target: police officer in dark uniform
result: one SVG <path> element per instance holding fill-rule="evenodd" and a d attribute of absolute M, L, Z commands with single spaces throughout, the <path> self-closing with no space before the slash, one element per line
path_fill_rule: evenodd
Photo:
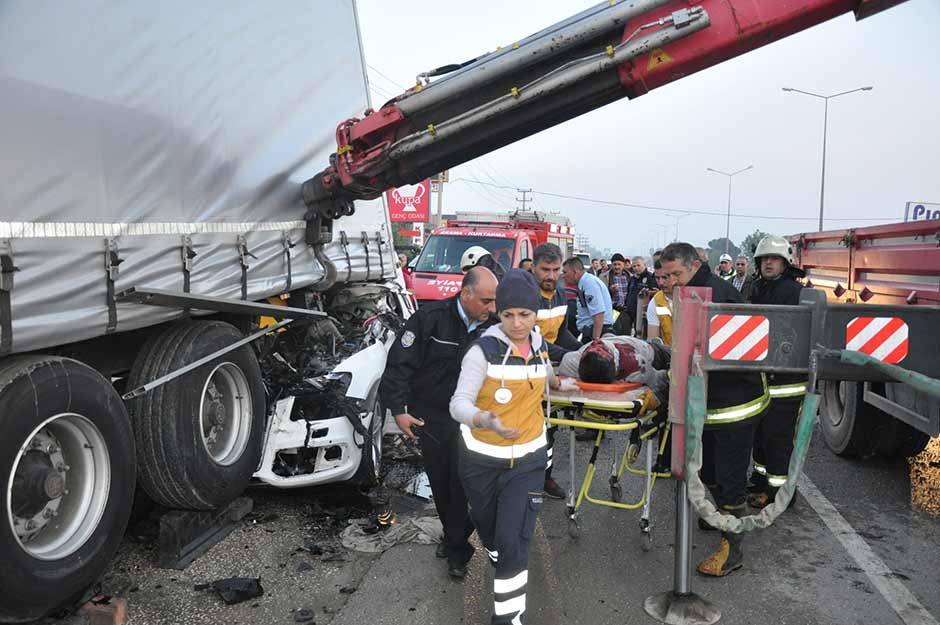
<path fill-rule="evenodd" d="M 773 502 L 777 491 L 786 483 L 790 456 L 793 449 L 793 436 L 807 382 L 804 374 L 767 373 L 771 404 L 757 428 L 753 447 L 754 471 L 750 479 L 748 503 L 759 510 Z M 750 303 L 765 305 L 798 305 L 802 286 L 796 280 L 805 276 L 801 270 L 792 266 L 792 247 L 784 237 L 768 235 L 759 242 L 755 252 L 755 260 L 760 276 L 752 285 Z"/>
<path fill-rule="evenodd" d="M 434 500 L 444 531 L 444 540 L 436 555 L 448 558 L 448 574 L 457 579 L 465 577 L 467 564 L 474 551 L 468 540 L 474 529 L 468 514 L 467 501 L 457 470 L 459 428 L 450 416 L 448 404 L 456 386 L 464 353 L 469 346 L 494 321 L 497 280 L 493 273 L 485 267 L 474 267 L 464 277 L 460 293 L 454 297 L 424 306 L 409 318 L 390 350 L 380 387 L 382 405 L 391 410 L 398 426 L 406 436 L 419 441 Z"/>
<path fill-rule="evenodd" d="M 718 372 L 709 374 L 706 414 L 702 443 L 703 461 L 701 474 L 703 482 L 710 490 L 721 513 L 740 517 L 745 515 L 747 499 L 747 477 L 755 430 L 762 414 L 770 403 L 766 380 L 762 374 L 735 372 Z M 675 279 L 678 286 L 707 287 L 712 289 L 712 301 L 716 303 L 744 303 L 741 295 L 731 283 L 712 273 L 707 263 L 701 261 L 694 247 L 687 243 L 672 243 L 665 248 L 660 259 L 662 270 Z M 698 564 L 700 574 L 719 577 L 727 575 L 742 566 L 743 557 L 742 538 L 740 534 L 722 533 L 720 545 L 714 553 Z M 700 529 L 713 529 L 700 519 Z"/>

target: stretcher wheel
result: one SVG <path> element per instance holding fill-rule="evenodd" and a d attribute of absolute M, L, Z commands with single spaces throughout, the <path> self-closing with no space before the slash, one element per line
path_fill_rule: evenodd
<path fill-rule="evenodd" d="M 638 457 L 640 450 L 640 446 L 636 444 L 632 443 L 628 446 L 627 453 L 628 465 L 633 465 L 636 461 Z"/>
<path fill-rule="evenodd" d="M 639 522 L 641 547 L 643 551 L 649 551 L 652 547 L 652 539 L 651 528 L 648 519 L 641 518 Z"/>
<path fill-rule="evenodd" d="M 612 481 L 610 485 L 611 500 L 618 503 L 622 502 L 623 492 L 621 485 L 617 482 Z"/>
<path fill-rule="evenodd" d="M 576 519 L 569 517 L 568 522 L 568 532 L 569 536 L 573 539 L 578 539 L 580 536 L 580 527 Z"/>

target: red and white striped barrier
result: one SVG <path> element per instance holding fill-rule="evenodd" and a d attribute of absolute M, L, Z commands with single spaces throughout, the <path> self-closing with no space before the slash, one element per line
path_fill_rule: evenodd
<path fill-rule="evenodd" d="M 769 339 L 769 322 L 767 317 L 759 315 L 740 315 L 716 314 L 711 317 L 709 328 L 709 340 L 708 349 L 711 359 L 720 360 L 758 361 L 765 359 L 768 353 Z"/>
<path fill-rule="evenodd" d="M 908 338 L 909 332 L 908 325 L 899 317 L 856 317 L 848 323 L 846 330 L 846 350 L 860 352 L 887 363 L 896 364 L 902 361 L 908 354 Z"/>

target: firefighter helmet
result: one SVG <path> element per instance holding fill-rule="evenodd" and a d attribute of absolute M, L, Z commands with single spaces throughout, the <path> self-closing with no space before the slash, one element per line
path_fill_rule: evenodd
<path fill-rule="evenodd" d="M 762 238 L 755 249 L 754 256 L 755 262 L 759 262 L 760 258 L 766 256 L 778 256 L 784 259 L 788 264 L 792 265 L 793 261 L 793 250 L 791 245 L 785 238 L 774 235 L 769 235 Z"/>
<path fill-rule="evenodd" d="M 491 254 L 490 252 L 481 246 L 470 246 L 463 254 L 459 265 L 463 273 L 474 267 L 483 256 Z"/>

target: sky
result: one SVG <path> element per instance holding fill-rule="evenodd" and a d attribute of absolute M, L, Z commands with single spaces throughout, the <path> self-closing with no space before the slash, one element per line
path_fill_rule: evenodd
<path fill-rule="evenodd" d="M 533 207 L 569 216 L 594 247 L 632 254 L 646 252 L 678 236 L 697 245 L 725 235 L 728 177 L 708 172 L 707 167 L 732 173 L 753 164 L 753 169 L 733 177 L 731 238 L 737 244 L 756 229 L 781 235 L 817 230 L 822 152 L 823 100 L 780 90 L 785 86 L 826 95 L 871 85 L 875 89 L 830 100 L 826 165 L 825 228 L 837 229 L 903 221 L 906 202 L 940 202 L 940 0 L 912 0 L 857 23 L 851 13 L 672 83 L 633 100 L 621 100 L 452 169 L 444 193 L 444 211 L 513 209 L 520 194 L 494 185 L 532 189 Z M 358 0 L 358 10 L 373 103 L 379 105 L 412 84 L 420 71 L 468 59 L 520 39 L 597 3 L 572 0 L 443 2 L 426 0 Z M 717 212 L 721 215 L 689 215 L 550 197 L 541 192 L 666 208 Z"/>

